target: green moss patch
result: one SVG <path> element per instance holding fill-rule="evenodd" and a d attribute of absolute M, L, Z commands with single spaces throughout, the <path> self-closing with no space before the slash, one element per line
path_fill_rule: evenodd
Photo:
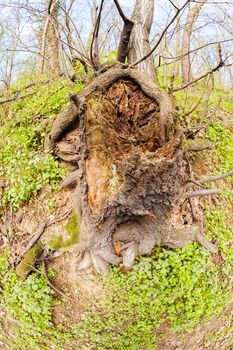
<path fill-rule="evenodd" d="M 38 255 L 42 248 L 42 244 L 39 242 L 37 242 L 24 256 L 21 262 L 17 265 L 16 270 L 17 275 L 20 279 L 25 280 L 32 269 L 34 267 L 35 261 Z"/>
<path fill-rule="evenodd" d="M 65 226 L 66 232 L 67 230 L 68 237 L 65 237 L 62 235 L 57 236 L 48 243 L 48 244 L 52 249 L 57 250 L 61 248 L 68 248 L 74 244 L 78 243 L 79 239 L 80 229 L 79 218 L 74 208 L 71 213 L 71 215 L 66 225 Z"/>

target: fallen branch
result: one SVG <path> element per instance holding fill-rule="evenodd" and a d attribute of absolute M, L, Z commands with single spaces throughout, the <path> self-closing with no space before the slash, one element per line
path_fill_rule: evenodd
<path fill-rule="evenodd" d="M 200 186 L 204 184 L 209 182 L 213 182 L 221 180 L 233 175 L 233 168 L 231 171 L 221 174 L 213 176 L 203 179 L 197 181 L 191 180 L 188 181 L 191 182 L 196 185 Z M 188 184 L 186 187 L 187 189 L 193 186 L 191 185 L 193 184 Z"/>
<path fill-rule="evenodd" d="M 198 197 L 211 195 L 220 194 L 221 192 L 221 190 L 216 188 L 214 189 L 206 189 L 194 191 L 192 191 L 184 193 L 183 198 L 185 199 L 194 197 Z"/>
<path fill-rule="evenodd" d="M 47 227 L 47 223 L 42 223 L 39 227 L 31 240 L 27 245 L 23 251 L 17 258 L 16 263 L 15 261 L 15 266 L 19 265 L 19 264 L 22 260 L 27 252 L 31 249 L 40 238 L 44 232 L 45 228 Z"/>
<path fill-rule="evenodd" d="M 225 178 L 233 175 L 233 168 L 232 170 L 226 173 L 221 174 L 219 175 L 211 176 L 211 177 L 200 180 L 198 180 L 199 185 L 200 184 L 204 184 L 209 182 L 213 182 L 224 179 Z"/>

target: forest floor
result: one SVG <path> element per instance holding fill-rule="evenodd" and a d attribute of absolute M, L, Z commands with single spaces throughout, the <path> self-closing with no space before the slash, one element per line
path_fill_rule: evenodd
<path fill-rule="evenodd" d="M 47 119 L 62 108 L 67 101 L 64 97 L 71 86 L 66 87 L 61 96 L 58 83 L 53 86 L 54 91 L 53 100 L 48 104 L 49 89 L 38 94 L 44 98 L 43 103 L 34 100 L 18 101 L 12 108 L 5 108 L 2 112 L 7 118 L 9 128 L 19 124 L 19 131 L 14 134 L 14 139 L 1 120 L 0 147 L 4 152 L 0 164 L 4 170 L 0 177 L 1 185 L 2 213 L 0 243 L 1 248 L 0 261 L 1 294 L 0 311 L 0 350 L 25 350 L 70 349 L 125 350 L 233 350 L 233 318 L 232 285 L 233 254 L 232 177 L 218 183 L 218 187 L 222 189 L 222 195 L 195 200 L 194 204 L 203 226 L 203 230 L 207 237 L 219 245 L 219 253 L 212 256 L 196 243 L 192 243 L 186 248 L 172 250 L 161 247 L 155 249 L 150 256 L 139 258 L 132 273 L 124 275 L 114 267 L 109 277 L 103 278 L 92 271 L 77 274 L 74 254 L 76 238 L 72 230 L 72 189 L 59 190 L 59 184 L 72 167 L 56 161 L 49 155 L 44 154 L 41 146 L 43 138 L 39 133 L 42 124 L 46 134 L 49 123 Z M 233 117 L 231 106 L 226 110 L 220 109 L 203 136 L 216 145 L 216 151 L 210 150 L 191 155 L 189 163 L 196 180 L 231 170 L 233 166 Z M 19 281 L 10 267 L 12 263 L 23 251 L 41 224 L 48 223 L 40 242 L 45 246 L 44 255 L 50 283 L 64 293 L 64 297 L 55 291 L 55 300 L 51 297 L 52 291 L 39 264 L 32 268 L 33 273 L 24 281 Z M 30 114 L 34 116 L 39 115 L 38 125 L 29 121 Z M 26 168 L 22 159 L 31 160 L 31 169 Z M 28 146 L 24 150 L 22 145 L 15 146 L 26 140 Z M 177 98 L 178 104 L 185 100 L 180 94 Z M 12 140 L 14 151 L 8 146 L 8 139 Z M 23 119 L 29 107 L 31 108 L 29 115 Z M 53 110 L 58 100 L 60 104 Z"/>

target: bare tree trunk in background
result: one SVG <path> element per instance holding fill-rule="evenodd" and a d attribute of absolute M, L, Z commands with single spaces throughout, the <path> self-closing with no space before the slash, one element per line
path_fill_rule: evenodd
<path fill-rule="evenodd" d="M 181 53 L 181 31 L 180 20 L 180 16 L 177 17 L 176 32 L 176 44 L 175 53 L 175 57 L 179 57 Z M 175 77 L 180 75 L 180 60 L 177 60 L 172 66 L 171 76 L 173 76 Z"/>
<path fill-rule="evenodd" d="M 163 50 L 165 58 L 164 56 L 163 61 L 164 64 L 163 69 L 163 86 L 166 86 L 167 85 L 168 71 L 167 60 L 165 57 L 168 55 L 168 51 L 167 40 L 166 36 L 164 36 L 164 48 Z"/>
<path fill-rule="evenodd" d="M 60 72 L 59 57 L 59 44 L 57 36 L 58 26 L 58 22 L 59 2 L 58 0 L 53 0 L 51 1 L 50 12 L 50 20 L 48 25 L 47 38 L 48 45 L 47 50 L 47 54 L 49 62 L 50 68 L 50 72 L 53 74 L 57 74 Z"/>
<path fill-rule="evenodd" d="M 137 61 L 144 56 L 150 51 L 149 36 L 152 24 L 154 11 L 154 0 L 137 0 L 135 6 L 133 14 L 131 19 L 134 23 L 134 27 L 133 27 L 130 39 L 129 52 L 129 63 L 133 63 L 133 62 Z M 152 54 L 149 58 L 137 65 L 137 69 L 148 74 L 152 80 L 155 80 L 155 74 L 153 58 Z"/>
<path fill-rule="evenodd" d="M 186 84 L 190 82 L 192 78 L 191 66 L 190 59 L 190 55 L 188 54 L 190 50 L 190 43 L 191 37 L 195 23 L 198 17 L 203 6 L 206 2 L 208 0 L 203 0 L 203 2 L 199 3 L 192 8 L 190 8 L 188 14 L 186 23 L 184 29 L 182 40 L 182 46 L 181 53 L 183 57 L 181 61 L 182 76 L 184 84 Z"/>
<path fill-rule="evenodd" d="M 59 40 L 57 36 L 58 28 L 58 24 L 57 19 L 58 21 L 59 5 L 59 0 L 50 0 L 48 8 L 48 16 L 45 23 L 41 43 L 41 54 L 40 71 L 43 73 L 45 69 L 45 55 L 48 61 L 48 71 L 51 75 L 60 74 L 59 53 Z"/>

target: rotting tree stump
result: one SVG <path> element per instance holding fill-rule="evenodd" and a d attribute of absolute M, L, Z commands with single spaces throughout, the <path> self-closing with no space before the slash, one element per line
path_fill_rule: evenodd
<path fill-rule="evenodd" d="M 153 83 L 147 75 L 135 69 L 116 67 L 101 73 L 85 88 L 79 96 L 72 94 L 70 105 L 58 116 L 45 142 L 45 147 L 51 149 L 61 158 L 77 165 L 78 169 L 65 180 L 64 186 L 75 183 L 74 198 L 74 207 L 79 218 L 80 239 L 74 251 L 79 255 L 77 270 L 88 268 L 92 265 L 101 273 L 107 273 L 109 264 L 122 263 L 126 269 L 131 269 L 136 255 L 149 253 L 155 245 L 162 244 L 172 247 L 181 247 L 197 239 L 211 251 L 215 251 L 215 247 L 200 235 L 198 225 L 187 225 L 177 228 L 171 224 L 171 218 L 174 207 L 178 205 L 184 190 L 184 184 L 187 179 L 187 166 L 181 146 L 182 136 L 175 129 L 175 111 L 168 95 Z"/>

